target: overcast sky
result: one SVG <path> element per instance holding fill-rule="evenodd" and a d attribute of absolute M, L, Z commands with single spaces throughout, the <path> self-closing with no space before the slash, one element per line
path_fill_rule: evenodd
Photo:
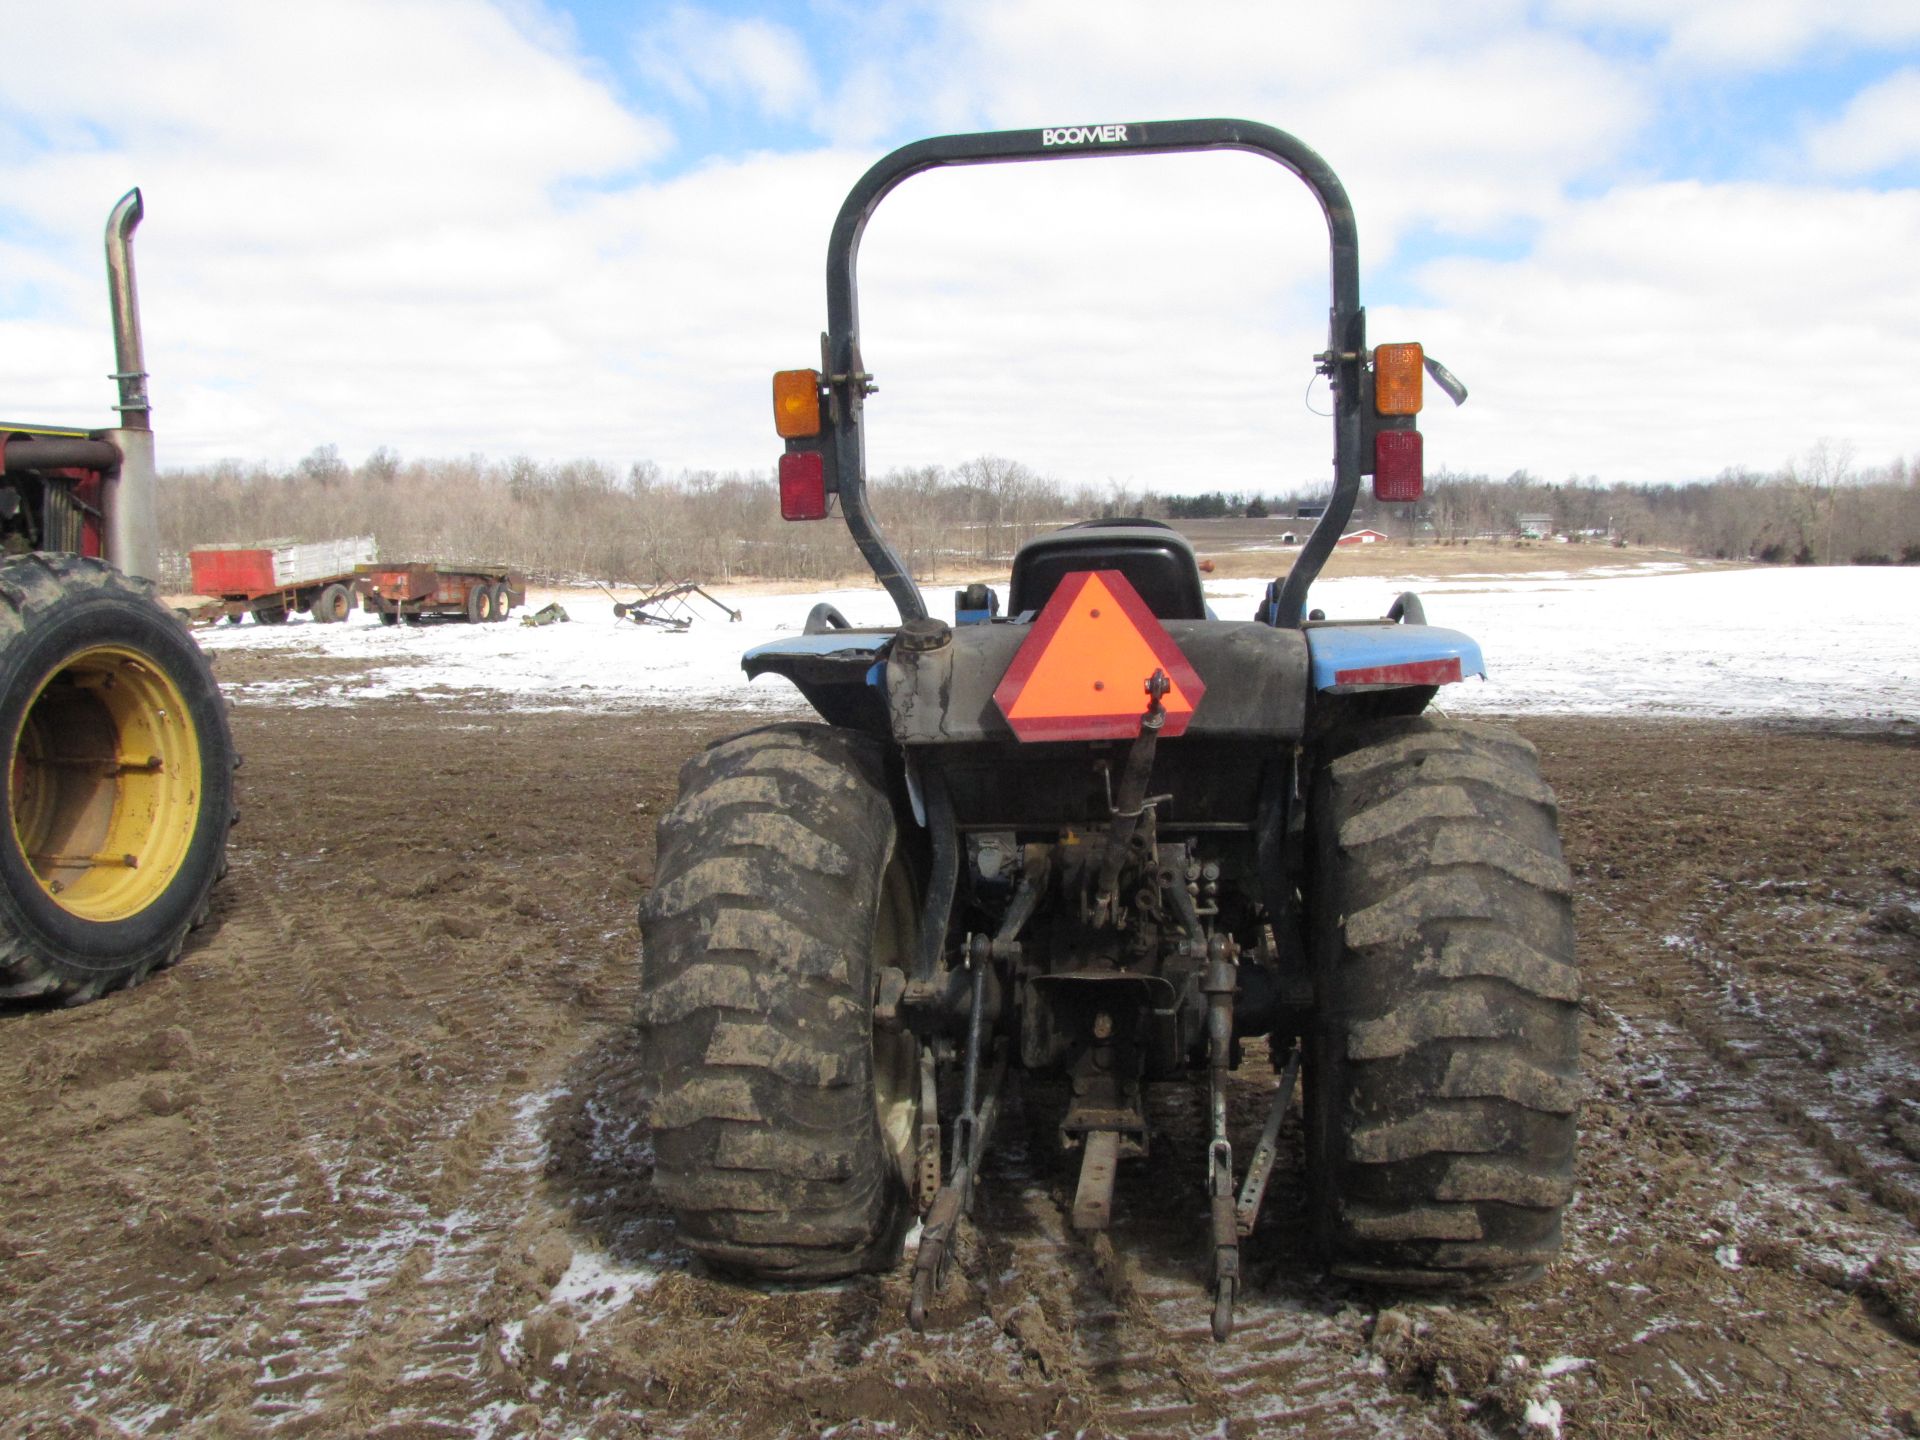
<path fill-rule="evenodd" d="M 1460 411 L 1432 392 L 1424 418 L 1429 468 L 1634 481 L 1691 480 L 1737 465 L 1773 470 L 1824 441 L 1867 467 L 1920 451 L 1920 2 L 1905 0 L 1353 0 L 1347 3 L 1006 0 L 677 5 L 591 0 L 65 0 L 0 14 L 0 419 L 102 426 L 114 395 L 99 233 L 115 198 L 138 183 L 148 202 L 137 250 L 162 464 L 293 459 L 330 442 L 351 462 L 384 444 L 409 457 L 479 454 L 764 471 L 776 458 L 767 377 L 817 362 L 827 228 L 849 185 L 889 148 L 932 133 L 1226 115 L 1288 129 L 1331 161 L 1354 201 L 1371 340 L 1419 339 L 1472 387 Z M 1331 440 L 1310 357 L 1325 342 L 1326 231 L 1304 187 L 1266 159 L 1218 154 L 943 170 L 908 181 L 875 215 L 860 256 L 864 355 L 882 387 L 868 415 L 872 468 L 1009 455 L 1068 485 L 1279 490 L 1326 481 Z"/>

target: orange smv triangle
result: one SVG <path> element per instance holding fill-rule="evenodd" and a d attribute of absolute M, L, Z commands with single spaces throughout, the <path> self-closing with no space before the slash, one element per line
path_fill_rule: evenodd
<path fill-rule="evenodd" d="M 1104 570 L 1070 573 L 1061 580 L 993 695 L 995 702 L 1021 741 L 1131 738 L 1138 733 L 1149 702 L 1146 684 L 1156 669 L 1165 672 L 1171 683 L 1164 700 L 1163 738 L 1182 734 L 1206 688 L 1186 658 L 1122 572 Z"/>

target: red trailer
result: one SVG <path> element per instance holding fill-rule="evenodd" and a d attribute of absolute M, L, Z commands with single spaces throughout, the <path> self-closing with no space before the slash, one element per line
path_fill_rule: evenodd
<path fill-rule="evenodd" d="M 381 622 L 391 624 L 404 619 L 412 624 L 428 617 L 464 618 L 474 623 L 506 620 L 513 606 L 526 603 L 525 577 L 500 565 L 442 566 L 428 562 L 394 564 L 364 564 L 357 568 L 356 579 L 364 608 L 379 615 Z"/>
<path fill-rule="evenodd" d="M 280 624 L 298 610 L 325 624 L 345 620 L 352 610 L 357 566 L 371 562 L 377 553 L 373 536 L 328 541 L 255 546 L 215 546 L 198 548 L 189 553 L 194 592 L 210 597 L 210 603 L 191 613 L 198 619 L 224 618 L 236 623 L 251 613 L 259 623 Z"/>

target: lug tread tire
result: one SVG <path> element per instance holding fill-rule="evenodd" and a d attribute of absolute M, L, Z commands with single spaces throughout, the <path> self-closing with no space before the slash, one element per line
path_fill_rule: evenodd
<path fill-rule="evenodd" d="M 639 1022 L 656 1154 L 655 1187 L 678 1218 L 680 1236 L 695 1253 L 720 1269 L 762 1280 L 823 1280 L 886 1267 L 896 1259 L 908 1212 L 905 1190 L 875 1114 L 871 1023 L 875 937 L 897 834 L 880 745 L 868 737 L 815 724 L 768 728 L 720 742 L 683 768 L 679 803 L 659 823 L 656 886 L 642 906 L 643 956 Z"/>
<path fill-rule="evenodd" d="M 346 586 L 336 583 L 324 587 L 316 598 L 311 609 L 312 618 L 319 623 L 341 623 L 349 618 L 351 611 L 351 595 Z"/>
<path fill-rule="evenodd" d="M 33 919 L 33 897 L 15 896 L 9 879 L 0 895 L 0 1000 L 39 1000 L 75 1006 L 136 985 L 179 960 L 188 934 L 210 918 L 212 888 L 227 872 L 227 832 L 237 820 L 232 773 L 240 766 L 231 738 L 226 700 L 220 695 L 208 661 L 179 619 L 157 601 L 155 587 L 97 560 L 61 553 L 34 553 L 0 563 L 0 676 L 6 679 L 0 709 L 21 701 L 20 724 L 28 696 L 11 692 L 37 682 L 43 665 L 58 657 L 30 653 L 50 627 L 71 621 L 79 611 L 110 617 L 90 633 L 93 643 L 139 642 L 125 627 L 161 624 L 180 633 L 170 676 L 191 708 L 199 704 L 202 777 L 208 793 L 200 818 L 208 833 L 197 837 L 182 865 L 183 894 L 166 905 L 172 919 L 152 918 L 154 908 L 119 924 L 125 941 L 110 953 L 84 952 L 65 945 Z M 2 824 L 12 829 L 12 805 L 8 802 Z M 11 835 L 0 831 L 0 844 L 15 844 Z M 142 644 L 141 652 L 162 659 Z"/>
<path fill-rule="evenodd" d="M 1317 1005 L 1310 1045 L 1308 1118 L 1316 1232 L 1334 1273 L 1351 1279 L 1406 1287 L 1481 1290 L 1533 1278 L 1559 1251 L 1562 1210 L 1571 1192 L 1578 1101 L 1578 1000 L 1569 875 L 1562 857 L 1555 804 L 1530 745 L 1504 729 L 1417 717 L 1381 722 L 1356 734 L 1319 774 L 1313 796 L 1314 855 L 1310 897 Z"/>

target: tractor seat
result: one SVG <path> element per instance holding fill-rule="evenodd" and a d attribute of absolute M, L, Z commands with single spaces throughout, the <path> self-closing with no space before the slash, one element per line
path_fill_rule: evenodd
<path fill-rule="evenodd" d="M 1079 523 L 1026 542 L 1014 557 L 1008 611 L 1013 616 L 1042 609 L 1067 573 L 1115 569 L 1124 575 L 1157 618 L 1164 620 L 1208 618 L 1195 551 L 1187 538 L 1158 520 L 1130 518 Z"/>

